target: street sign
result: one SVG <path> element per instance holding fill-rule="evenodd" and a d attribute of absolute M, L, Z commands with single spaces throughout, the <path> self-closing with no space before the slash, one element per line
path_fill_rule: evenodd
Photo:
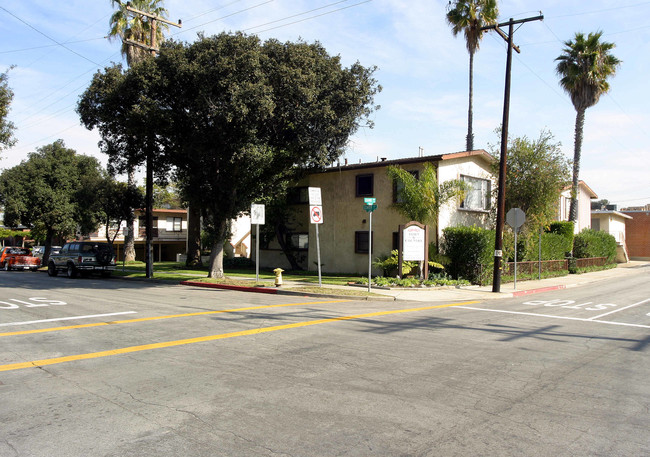
<path fill-rule="evenodd" d="M 322 206 L 310 206 L 310 219 L 312 224 L 322 224 L 323 222 Z"/>
<path fill-rule="evenodd" d="M 506 221 L 508 225 L 509 225 L 516 231 L 523 225 L 526 220 L 526 216 L 524 211 L 519 208 L 511 208 L 506 215 Z"/>
<path fill-rule="evenodd" d="M 312 206 L 322 206 L 321 188 L 317 187 L 308 187 L 309 205 Z"/>
<path fill-rule="evenodd" d="M 251 204 L 251 225 L 265 225 L 265 206 L 262 204 Z"/>
<path fill-rule="evenodd" d="M 377 204 L 365 204 L 363 207 L 363 209 L 367 212 L 372 212 L 377 209 Z"/>
<path fill-rule="evenodd" d="M 364 203 L 367 205 L 371 205 L 376 203 L 376 198 L 364 198 Z"/>

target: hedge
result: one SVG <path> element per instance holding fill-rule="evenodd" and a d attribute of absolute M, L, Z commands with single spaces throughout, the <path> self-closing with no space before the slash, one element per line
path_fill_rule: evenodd
<path fill-rule="evenodd" d="M 615 262 L 617 245 L 615 237 L 606 232 L 600 231 L 596 231 L 592 229 L 585 229 L 575 236 L 573 248 L 574 257 L 579 258 L 606 257 L 609 264 Z"/>
<path fill-rule="evenodd" d="M 456 279 L 466 279 L 473 283 L 480 283 L 481 265 L 491 264 L 493 260 L 494 247 L 495 241 L 495 231 L 483 229 L 475 226 L 469 227 L 459 226 L 461 227 L 448 227 L 443 230 L 443 238 L 441 246 L 442 253 L 449 258 L 450 263 L 447 269 L 447 273 Z"/>

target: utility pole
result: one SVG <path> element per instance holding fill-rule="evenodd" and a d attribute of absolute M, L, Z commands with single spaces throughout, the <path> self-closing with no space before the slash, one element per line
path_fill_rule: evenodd
<path fill-rule="evenodd" d="M 146 278 L 153 278 L 153 251 L 152 247 L 153 239 L 153 155 L 155 144 L 148 144 L 146 156 L 146 247 L 145 251 L 146 271 Z M 156 38 L 157 26 L 157 22 L 162 22 L 177 27 L 182 28 L 182 23 L 180 19 L 177 23 L 169 21 L 162 17 L 148 12 L 138 10 L 132 7 L 127 1 L 126 10 L 139 15 L 149 18 L 151 23 L 150 34 L 150 44 L 143 43 L 128 39 L 123 40 L 128 44 L 142 48 L 150 51 L 151 55 L 155 57 L 159 50 Z"/>
<path fill-rule="evenodd" d="M 481 30 L 485 30 L 494 29 L 508 43 L 507 50 L 506 76 L 505 81 L 503 114 L 500 159 L 497 204 L 497 214 L 495 244 L 493 278 L 493 292 L 500 292 L 501 278 L 501 266 L 503 242 L 503 232 L 505 213 L 505 188 L 507 164 L 506 164 L 510 97 L 511 81 L 512 48 L 514 48 L 519 54 L 520 50 L 513 43 L 514 25 L 532 21 L 543 20 L 543 16 L 541 13 L 539 16 L 516 20 L 511 19 L 506 22 L 482 28 Z M 508 35 L 499 28 L 508 25 Z"/>

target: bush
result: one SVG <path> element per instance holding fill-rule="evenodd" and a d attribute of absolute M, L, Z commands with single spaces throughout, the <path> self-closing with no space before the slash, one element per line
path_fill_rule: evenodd
<path fill-rule="evenodd" d="M 592 229 L 585 229 L 575 236 L 573 247 L 574 257 L 579 258 L 606 257 L 609 264 L 615 262 L 617 245 L 614 236 L 602 231 L 596 231 Z"/>
<path fill-rule="evenodd" d="M 481 282 L 481 277 L 482 265 L 489 269 L 493 261 L 493 253 L 495 238 L 495 232 L 477 227 L 464 227 L 450 227 L 443 230 L 442 251 L 450 261 L 447 271 L 449 275 L 456 279 L 463 278 L 468 280 L 473 283 L 477 283 Z"/>
<path fill-rule="evenodd" d="M 252 259 L 245 257 L 235 257 L 229 258 L 223 257 L 223 268 L 231 268 L 236 269 L 243 268 L 241 269 L 253 267 L 255 264 Z"/>

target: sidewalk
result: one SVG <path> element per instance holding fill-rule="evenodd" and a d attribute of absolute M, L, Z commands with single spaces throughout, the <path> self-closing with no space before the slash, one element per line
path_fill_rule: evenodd
<path fill-rule="evenodd" d="M 464 286 L 460 288 L 439 288 L 435 289 L 389 290 L 371 289 L 375 293 L 390 295 L 399 300 L 430 301 L 435 300 L 447 300 L 454 301 L 499 299 L 538 293 L 553 290 L 577 287 L 603 280 L 614 280 L 618 278 L 634 274 L 650 273 L 650 262 L 644 261 L 632 261 L 626 264 L 619 264 L 617 268 L 589 273 L 570 275 L 539 280 L 523 281 L 517 281 L 516 290 L 513 283 L 502 283 L 499 294 L 492 292 L 492 286 Z"/>

